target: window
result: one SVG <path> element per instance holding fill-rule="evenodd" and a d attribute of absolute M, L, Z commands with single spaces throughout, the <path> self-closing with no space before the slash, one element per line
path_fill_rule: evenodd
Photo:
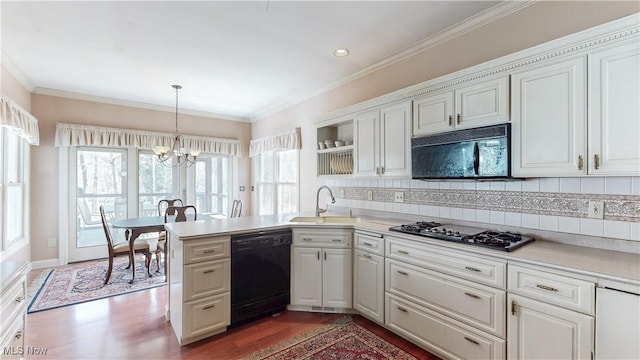
<path fill-rule="evenodd" d="M 257 156 L 256 163 L 256 194 L 257 214 L 262 215 L 298 212 L 298 150 L 290 150 L 288 151 L 276 151 L 263 153 Z"/>
<path fill-rule="evenodd" d="M 201 155 L 197 160 L 195 167 L 195 202 L 199 212 L 228 215 L 229 209 L 229 188 L 230 172 L 229 157 L 224 155 Z"/>
<path fill-rule="evenodd" d="M 0 204 L 0 223 L 5 225 L 0 227 L 3 230 L 0 235 L 2 242 L 2 250 L 9 249 L 12 245 L 25 238 L 25 168 L 29 165 L 25 162 L 28 146 L 25 140 L 21 137 L 11 128 L 3 126 L 0 130 L 0 199 L 3 201 Z"/>
<path fill-rule="evenodd" d="M 127 150 L 121 149 L 97 148 L 83 148 L 77 148 L 76 157 L 76 203 L 77 207 L 76 232 L 76 246 L 80 248 L 104 244 L 104 235 L 98 207 L 103 204 L 107 216 L 111 219 L 122 219 L 128 216 L 127 206 L 128 202 L 127 193 Z"/>
<path fill-rule="evenodd" d="M 157 204 L 160 200 L 173 198 L 178 192 L 173 184 L 178 182 L 173 180 L 178 176 L 178 168 L 171 168 L 157 161 L 157 156 L 150 152 L 139 152 L 139 167 L 138 176 L 139 180 L 138 189 L 139 194 L 138 199 L 138 213 L 142 216 L 158 216 Z"/>

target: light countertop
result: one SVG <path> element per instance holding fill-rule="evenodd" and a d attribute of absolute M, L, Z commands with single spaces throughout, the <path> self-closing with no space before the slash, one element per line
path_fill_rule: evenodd
<path fill-rule="evenodd" d="M 349 228 L 357 230 L 372 231 L 387 235 L 447 248 L 457 249 L 462 251 L 500 258 L 509 261 L 518 261 L 547 266 L 559 269 L 571 271 L 594 277 L 627 282 L 636 285 L 640 285 L 640 254 L 635 254 L 571 245 L 541 240 L 537 240 L 512 252 L 505 252 L 401 233 L 388 231 L 389 227 L 399 225 L 407 222 L 400 219 L 385 219 L 366 217 L 355 218 L 353 223 L 333 223 L 329 222 L 321 224 L 289 222 L 293 218 L 298 216 L 307 217 L 313 217 L 314 213 L 300 213 L 296 214 L 257 216 L 166 224 L 166 229 L 183 241 L 208 236 L 219 236 L 292 227 L 304 227 Z"/>

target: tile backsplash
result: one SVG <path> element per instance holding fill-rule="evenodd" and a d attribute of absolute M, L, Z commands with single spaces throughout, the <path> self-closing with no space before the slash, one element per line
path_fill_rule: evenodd
<path fill-rule="evenodd" d="M 539 178 L 519 181 L 495 182 L 422 181 L 405 179 L 328 179 L 325 183 L 331 187 L 337 200 L 335 205 L 349 208 L 379 211 L 482 223 L 598 237 L 640 241 L 640 177 L 584 177 L 580 178 Z M 588 200 L 604 201 L 604 219 L 588 218 Z M 396 202 L 396 193 L 402 193 L 403 202 Z"/>

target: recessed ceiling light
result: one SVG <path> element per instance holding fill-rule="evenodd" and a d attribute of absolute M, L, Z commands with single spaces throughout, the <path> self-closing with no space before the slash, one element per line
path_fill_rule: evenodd
<path fill-rule="evenodd" d="M 349 50 L 344 48 L 339 48 L 334 51 L 334 56 L 339 57 L 343 57 L 349 55 Z"/>

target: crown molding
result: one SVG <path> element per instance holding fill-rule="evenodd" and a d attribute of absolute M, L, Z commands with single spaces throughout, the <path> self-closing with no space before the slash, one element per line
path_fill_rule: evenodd
<path fill-rule="evenodd" d="M 538 1 L 539 0 L 529 0 L 527 1 L 505 1 L 482 12 L 476 14 L 458 23 L 444 29 L 439 32 L 419 41 L 396 53 L 380 60 L 377 62 L 361 70 L 310 93 L 299 97 L 291 97 L 273 105 L 263 111 L 250 115 L 251 122 L 257 122 L 268 116 L 305 101 L 313 98 L 393 64 L 399 62 L 426 50 L 465 34 L 524 8 Z"/>
<path fill-rule="evenodd" d="M 32 91 L 33 94 L 52 96 L 85 101 L 95 102 L 113 105 L 129 107 L 175 113 L 175 107 L 150 104 L 113 98 L 103 97 L 86 94 L 65 91 L 47 88 L 36 87 Z M 249 122 L 250 120 L 244 117 L 238 117 L 201 111 L 180 108 L 180 114 L 183 114 L 208 118 L 241 122 Z"/>
<path fill-rule="evenodd" d="M 2 54 L 0 62 L 5 69 L 14 76 L 19 83 L 29 92 L 32 92 L 34 88 L 33 84 L 29 81 L 27 77 L 23 74 L 11 59 L 7 56 L 5 51 L 3 49 L 0 54 Z"/>
<path fill-rule="evenodd" d="M 316 118 L 314 122 L 317 126 L 343 120 L 351 114 L 394 103 L 454 88 L 478 80 L 505 76 L 516 71 L 521 68 L 571 56 L 578 56 L 586 54 L 594 49 L 606 46 L 612 46 L 617 43 L 632 40 L 637 41 L 640 37 L 640 18 L 638 13 L 603 24 L 507 55 L 417 84 L 324 114 Z"/>

